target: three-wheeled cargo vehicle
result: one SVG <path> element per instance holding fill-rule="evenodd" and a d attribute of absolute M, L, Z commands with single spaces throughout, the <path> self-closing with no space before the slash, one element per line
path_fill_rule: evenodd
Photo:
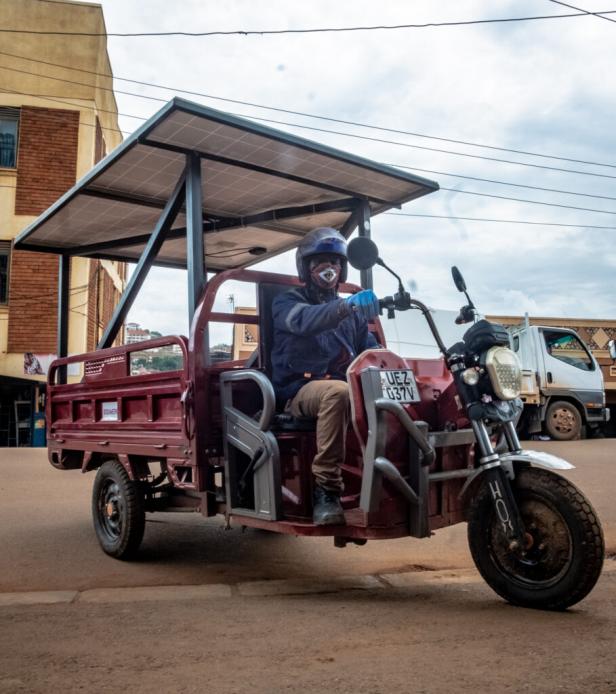
<path fill-rule="evenodd" d="M 516 605 L 561 610 L 579 601 L 592 589 L 601 571 L 604 549 L 599 520 L 580 491 L 553 471 L 572 466 L 556 456 L 522 450 L 513 424 L 519 413 L 520 367 L 502 327 L 477 318 L 469 298 L 459 318 L 471 325 L 461 342 L 444 346 L 427 308 L 398 284 L 396 293 L 379 301 L 386 314 L 412 309 L 422 311 L 444 356 L 440 360 L 408 359 L 389 351 L 379 319 L 369 325 L 381 347 L 358 354 L 347 371 L 352 410 L 343 470 L 345 525 L 313 525 L 311 462 L 315 452 L 315 421 L 295 419 L 278 410 L 271 380 L 272 302 L 277 294 L 299 284 L 296 277 L 248 269 L 253 264 L 294 248 L 310 229 L 325 226 L 337 228 L 347 237 L 359 230 L 349 247 L 349 261 L 360 270 L 361 287 L 372 287 L 372 265 L 384 264 L 370 238 L 370 217 L 438 189 L 434 182 L 180 99 L 173 99 L 18 237 L 15 247 L 60 254 L 58 357 L 49 370 L 46 408 L 49 460 L 56 469 L 97 470 L 92 499 L 94 530 L 105 553 L 124 560 L 134 555 L 143 537 L 146 513 L 192 509 L 206 516 L 224 514 L 229 522 L 287 534 L 333 536 L 337 545 L 408 536 L 427 539 L 436 529 L 466 520 L 471 553 L 482 576 L 497 593 Z M 67 322 L 71 255 L 136 262 L 135 269 L 94 353 L 67 356 Z M 190 335 L 159 338 L 145 343 L 112 346 L 146 274 L 153 264 L 187 268 Z M 253 350 L 248 354 L 211 354 L 210 337 L 215 322 L 251 330 Z M 255 292 L 256 314 L 219 309 L 216 298 L 231 279 Z M 172 351 L 178 360 L 172 371 L 149 373 L 143 351 Z M 67 367 L 78 364 L 82 380 L 67 384 Z M 455 286 L 466 294 L 463 276 L 454 269 Z M 361 288 L 347 283 L 340 291 L 352 293 Z M 413 242 L 400 237 L 400 252 Z"/>

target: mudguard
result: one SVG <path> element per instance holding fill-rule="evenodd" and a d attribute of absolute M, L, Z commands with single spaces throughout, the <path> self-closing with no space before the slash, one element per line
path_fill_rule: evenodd
<path fill-rule="evenodd" d="M 502 464 L 521 462 L 530 464 L 536 466 L 555 470 L 574 469 L 574 465 L 559 457 L 542 451 L 524 450 L 516 453 L 509 452 L 500 455 L 500 459 Z"/>
<path fill-rule="evenodd" d="M 524 450 L 515 453 L 511 452 L 500 454 L 500 462 L 510 479 L 515 479 L 515 471 L 514 467 L 515 463 L 524 463 L 533 466 L 556 470 L 575 469 L 574 465 L 559 457 L 542 451 Z M 482 468 L 478 468 L 473 474 L 469 476 L 462 488 L 458 496 L 461 498 L 466 494 L 472 484 L 484 471 Z"/>

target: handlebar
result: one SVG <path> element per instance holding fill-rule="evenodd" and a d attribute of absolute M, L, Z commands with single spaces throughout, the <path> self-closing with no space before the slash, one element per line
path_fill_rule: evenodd
<path fill-rule="evenodd" d="M 386 310 L 389 318 L 395 317 L 395 311 L 406 311 L 414 308 L 420 310 L 423 314 L 428 324 L 439 349 L 444 356 L 446 356 L 447 349 L 441 338 L 437 327 L 427 306 L 418 300 L 412 299 L 409 293 L 404 291 L 400 291 L 393 296 L 387 296 L 379 300 L 379 305 L 380 311 Z"/>

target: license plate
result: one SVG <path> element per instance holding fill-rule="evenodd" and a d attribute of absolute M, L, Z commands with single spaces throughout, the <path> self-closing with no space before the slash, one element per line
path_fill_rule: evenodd
<path fill-rule="evenodd" d="M 409 370 L 380 370 L 380 375 L 383 397 L 390 400 L 402 403 L 411 403 L 420 401 L 419 393 L 413 372 Z"/>

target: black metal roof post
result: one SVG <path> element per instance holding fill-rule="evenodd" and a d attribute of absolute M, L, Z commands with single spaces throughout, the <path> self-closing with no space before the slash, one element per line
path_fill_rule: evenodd
<path fill-rule="evenodd" d="M 370 215 L 370 207 L 368 202 L 364 201 L 360 206 L 357 213 L 358 229 L 358 235 L 361 237 L 365 237 L 370 238 L 371 234 Z M 372 269 L 370 268 L 365 270 L 360 270 L 360 285 L 365 289 L 373 289 L 373 284 Z"/>
<path fill-rule="evenodd" d="M 59 255 L 59 262 L 58 301 L 57 326 L 57 357 L 62 358 L 68 356 L 68 334 L 70 289 L 70 266 L 71 264 L 69 255 Z M 64 384 L 67 382 L 67 367 L 64 365 L 58 369 L 56 380 L 57 383 Z"/>
<path fill-rule="evenodd" d="M 182 173 L 173 193 L 167 202 L 146 246 L 143 251 L 129 282 L 96 348 L 103 349 L 111 346 L 125 319 L 139 290 L 143 283 L 154 260 L 166 238 L 167 231 L 169 230 L 184 202 L 185 194 L 185 173 Z"/>
<path fill-rule="evenodd" d="M 186 156 L 186 216 L 188 292 L 189 326 L 191 323 L 206 282 L 206 273 L 204 251 L 203 218 L 203 208 L 201 180 L 201 160 L 198 154 L 192 152 Z"/>

